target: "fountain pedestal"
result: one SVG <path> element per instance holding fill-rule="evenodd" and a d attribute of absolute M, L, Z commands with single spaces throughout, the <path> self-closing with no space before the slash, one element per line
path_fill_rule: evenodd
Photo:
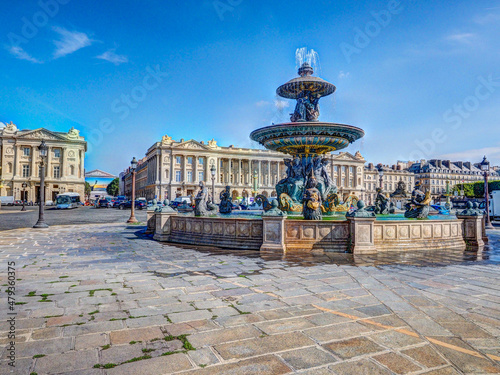
<path fill-rule="evenodd" d="M 354 254 L 371 254 L 378 252 L 375 246 L 374 227 L 374 223 L 377 217 L 347 217 L 349 222 L 350 232 L 350 239 L 349 250 Z"/>
<path fill-rule="evenodd" d="M 484 247 L 483 234 L 484 223 L 483 222 L 483 215 L 474 216 L 458 215 L 457 214 L 457 218 L 463 220 L 463 234 L 466 245 L 468 250 L 476 251 L 480 250 Z"/>
<path fill-rule="evenodd" d="M 262 216 L 263 224 L 263 242 L 260 248 L 260 252 L 273 252 L 284 253 L 286 252 L 285 235 L 285 222 L 286 216 Z"/>

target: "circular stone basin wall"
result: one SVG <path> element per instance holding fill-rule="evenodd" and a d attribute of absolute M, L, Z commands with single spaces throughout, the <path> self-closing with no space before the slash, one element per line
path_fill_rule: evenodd
<path fill-rule="evenodd" d="M 233 249 L 287 252 L 292 251 L 325 251 L 363 253 L 391 251 L 431 250 L 440 249 L 464 249 L 468 246 L 482 246 L 484 237 L 484 220 L 480 217 L 461 217 L 457 219 L 437 220 L 376 220 L 372 218 L 359 218 L 344 220 L 332 220 L 312 221 L 287 219 L 283 217 L 244 218 L 240 217 L 199 217 L 180 215 L 176 213 L 156 213 L 153 217 L 155 230 L 154 238 L 158 240 L 193 245 L 202 245 Z"/>

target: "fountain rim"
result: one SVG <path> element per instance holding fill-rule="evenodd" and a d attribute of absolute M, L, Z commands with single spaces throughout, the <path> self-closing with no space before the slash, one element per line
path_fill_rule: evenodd
<path fill-rule="evenodd" d="M 304 127 L 309 127 L 312 129 L 324 126 L 325 127 L 332 127 L 332 131 L 335 126 L 337 131 L 348 130 L 353 130 L 359 134 L 358 139 L 362 138 L 365 134 L 364 130 L 358 127 L 352 125 L 337 123 L 317 121 L 309 121 L 305 122 L 292 122 L 276 124 L 260 128 L 255 130 L 250 133 L 250 138 L 255 141 L 259 142 L 259 140 L 255 138 L 257 134 L 264 132 L 279 130 L 288 128 L 288 130 L 293 130 L 293 128 Z M 307 136 L 308 134 L 301 133 L 302 136 Z M 289 128 L 292 127 L 292 129 Z"/>

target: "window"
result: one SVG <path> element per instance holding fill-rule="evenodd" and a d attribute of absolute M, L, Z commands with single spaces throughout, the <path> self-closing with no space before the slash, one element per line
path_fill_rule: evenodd
<path fill-rule="evenodd" d="M 345 173 L 345 166 L 342 166 L 341 169 L 342 173 Z"/>
<path fill-rule="evenodd" d="M 200 172 L 199 173 L 198 180 L 200 181 L 204 181 L 204 172 L 202 171 Z"/>
<path fill-rule="evenodd" d="M 352 174 L 354 171 L 354 169 L 351 165 L 349 168 L 349 172 Z"/>
<path fill-rule="evenodd" d="M 177 182 L 181 182 L 181 171 L 176 171 L 175 174 L 175 181 Z"/>
<path fill-rule="evenodd" d="M 220 175 L 220 183 L 224 183 L 224 175 L 222 172 Z"/>
<path fill-rule="evenodd" d="M 26 156 L 30 156 L 30 148 L 28 147 L 24 147 L 23 150 L 23 155 Z"/>
<path fill-rule="evenodd" d="M 353 180 L 349 180 L 349 187 L 352 187 L 353 185 Z"/>
<path fill-rule="evenodd" d="M 176 156 L 176 164 L 181 164 L 181 156 Z"/>
<path fill-rule="evenodd" d="M 70 167 L 70 174 L 72 177 L 75 173 L 75 168 L 72 164 Z"/>
<path fill-rule="evenodd" d="M 187 182 L 194 182 L 192 181 L 193 179 L 192 171 L 187 171 Z"/>
<path fill-rule="evenodd" d="M 165 170 L 165 178 L 168 179 L 169 179 L 169 170 L 167 170 L 169 169 Z"/>
<path fill-rule="evenodd" d="M 60 166 L 54 166 L 53 169 L 53 177 L 56 178 L 60 178 Z"/>
<path fill-rule="evenodd" d="M 193 157 L 189 156 L 188 158 L 187 156 L 187 163 L 191 165 L 193 164 Z"/>
<path fill-rule="evenodd" d="M 345 178 L 342 178 L 341 182 L 341 186 L 344 187 L 345 185 Z"/>
<path fill-rule="evenodd" d="M 61 153 L 61 150 L 59 149 L 54 149 L 54 158 L 59 158 Z"/>
<path fill-rule="evenodd" d="M 337 174 L 338 170 L 338 166 L 334 166 L 334 170 Z"/>
<path fill-rule="evenodd" d="M 204 165 L 204 158 L 203 157 L 199 157 L 198 160 L 198 162 L 200 165 Z"/>
<path fill-rule="evenodd" d="M 22 176 L 25 178 L 30 177 L 30 166 L 28 165 L 23 165 L 22 168 Z"/>

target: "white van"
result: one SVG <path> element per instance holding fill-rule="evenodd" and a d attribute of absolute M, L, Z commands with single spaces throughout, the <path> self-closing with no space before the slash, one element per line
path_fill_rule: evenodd
<path fill-rule="evenodd" d="M 489 209 L 490 219 L 493 220 L 500 220 L 500 190 L 494 190 L 488 195 L 490 195 L 489 204 Z"/>

